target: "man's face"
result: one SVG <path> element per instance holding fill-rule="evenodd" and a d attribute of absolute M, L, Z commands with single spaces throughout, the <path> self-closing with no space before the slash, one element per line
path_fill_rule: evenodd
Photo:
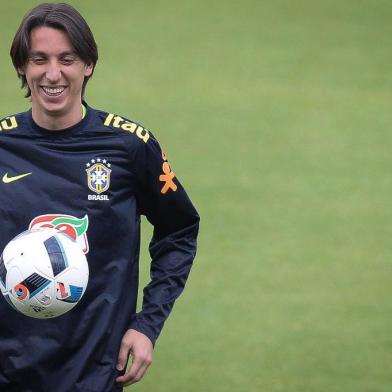
<path fill-rule="evenodd" d="M 52 117 L 60 118 L 65 121 L 68 118 L 74 118 L 76 114 L 81 113 L 81 99 L 83 82 L 85 77 L 91 76 L 93 70 L 92 66 L 86 65 L 78 56 L 75 52 L 66 33 L 64 31 L 45 26 L 32 29 L 30 36 L 30 52 L 27 64 L 19 72 L 25 75 L 29 87 L 31 91 L 31 95 L 33 114 L 37 119 Z"/>

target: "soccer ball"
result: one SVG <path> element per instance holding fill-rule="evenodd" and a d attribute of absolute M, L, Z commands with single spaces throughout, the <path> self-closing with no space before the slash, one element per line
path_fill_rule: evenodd
<path fill-rule="evenodd" d="M 61 315 L 72 309 L 79 301 L 85 292 L 89 276 L 88 263 L 80 245 L 69 236 L 54 229 L 45 228 L 25 231 L 10 241 L 5 248 L 0 258 L 0 286 L 3 296 L 12 307 L 26 316 L 42 319 L 53 318 Z"/>

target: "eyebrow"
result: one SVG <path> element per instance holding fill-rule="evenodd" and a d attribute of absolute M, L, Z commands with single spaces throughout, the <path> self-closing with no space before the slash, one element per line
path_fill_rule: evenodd
<path fill-rule="evenodd" d="M 36 56 L 47 56 L 47 53 L 40 51 L 32 51 L 29 53 L 29 57 Z M 58 56 L 60 57 L 68 55 L 72 55 L 77 56 L 77 53 L 74 51 L 63 51 L 65 52 L 61 52 Z"/>

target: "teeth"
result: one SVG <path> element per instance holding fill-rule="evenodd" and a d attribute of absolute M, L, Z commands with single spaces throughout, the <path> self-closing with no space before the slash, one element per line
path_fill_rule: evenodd
<path fill-rule="evenodd" d="M 47 95 L 56 96 L 61 94 L 65 89 L 65 87 L 42 87 L 42 88 Z"/>

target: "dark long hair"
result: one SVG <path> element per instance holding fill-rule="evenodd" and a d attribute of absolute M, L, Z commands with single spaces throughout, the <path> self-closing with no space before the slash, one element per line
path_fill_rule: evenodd
<path fill-rule="evenodd" d="M 13 64 L 22 83 L 22 88 L 27 88 L 26 97 L 31 97 L 31 91 L 27 83 L 26 77 L 18 71 L 27 64 L 29 59 L 30 47 L 30 35 L 32 30 L 38 27 L 45 26 L 64 31 L 68 36 L 71 43 L 76 53 L 86 65 L 93 66 L 93 71 L 89 77 L 85 77 L 82 90 L 82 97 L 88 80 L 92 75 L 98 59 L 98 49 L 92 33 L 86 21 L 76 9 L 69 5 L 64 3 L 43 3 L 34 8 L 28 13 L 24 17 L 11 45 L 10 54 Z"/>

